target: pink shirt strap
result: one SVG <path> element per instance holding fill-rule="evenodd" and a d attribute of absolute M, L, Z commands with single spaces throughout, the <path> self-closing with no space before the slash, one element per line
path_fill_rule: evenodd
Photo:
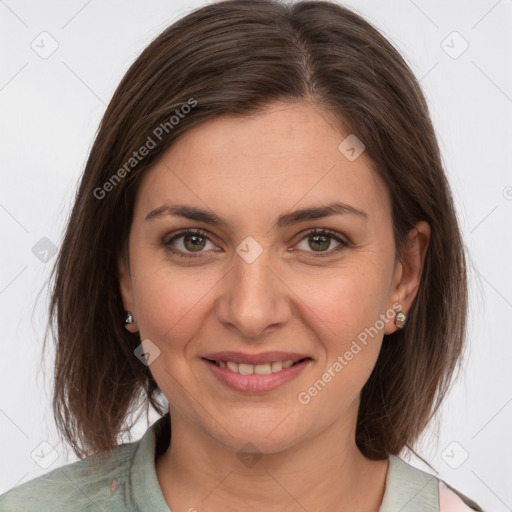
<path fill-rule="evenodd" d="M 440 512 L 462 512 L 481 511 L 482 509 L 478 505 L 458 491 L 446 485 L 443 481 L 439 480 L 439 496 Z"/>

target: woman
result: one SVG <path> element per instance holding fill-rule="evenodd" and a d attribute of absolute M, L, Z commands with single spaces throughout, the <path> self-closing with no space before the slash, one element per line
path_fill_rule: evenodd
<path fill-rule="evenodd" d="M 467 300 L 466 264 L 460 231 L 425 99 L 414 76 L 393 46 L 360 16 L 334 3 L 233 0 L 206 6 L 180 19 L 152 42 L 129 69 L 108 106 L 87 163 L 56 266 L 50 317 L 56 324 L 55 417 L 61 431 L 82 461 L 60 468 L 6 493 L 0 500 L 0 510 L 266 510 L 457 511 L 481 509 L 468 498 L 398 458 L 405 447 L 411 449 L 445 396 L 464 346 Z M 126 419 L 143 401 L 163 415 L 137 443 L 117 445 L 118 436 L 131 428 Z"/>

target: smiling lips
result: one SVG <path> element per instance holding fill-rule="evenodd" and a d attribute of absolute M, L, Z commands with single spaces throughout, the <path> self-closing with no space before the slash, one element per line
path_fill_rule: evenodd
<path fill-rule="evenodd" d="M 284 361 L 276 361 L 269 363 L 255 365 L 243 363 L 238 363 L 231 361 L 214 361 L 216 365 L 222 368 L 227 368 L 233 372 L 242 374 L 243 375 L 257 374 L 262 375 L 267 375 L 271 373 L 275 373 L 280 371 L 284 368 L 287 368 L 295 364 L 298 361 L 289 360 Z"/>
<path fill-rule="evenodd" d="M 220 352 L 207 354 L 202 357 L 217 377 L 225 384 L 238 391 L 269 391 L 296 376 L 312 359 L 304 354 L 274 351 L 255 354 L 249 354 L 238 352 Z"/>

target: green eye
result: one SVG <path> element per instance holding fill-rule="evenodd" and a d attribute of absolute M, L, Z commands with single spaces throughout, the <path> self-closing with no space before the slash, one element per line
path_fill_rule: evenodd
<path fill-rule="evenodd" d="M 183 243 L 185 247 L 189 250 L 193 252 L 199 251 L 205 247 L 206 243 L 206 238 L 195 234 L 187 234 L 183 236 Z"/>
<path fill-rule="evenodd" d="M 316 235 L 309 235 L 310 247 L 313 249 L 317 249 L 321 251 L 324 251 L 328 249 L 330 245 L 330 241 L 331 241 L 329 237 L 325 235 L 321 235 L 314 234 Z"/>
<path fill-rule="evenodd" d="M 188 257 L 196 257 L 193 255 L 187 254 L 188 252 L 193 253 L 200 253 L 205 247 L 207 242 L 211 242 L 207 235 L 203 232 L 198 230 L 187 230 L 177 234 L 164 244 L 169 250 L 181 257 L 187 258 Z M 182 245 L 185 250 L 175 248 L 174 243 L 179 239 L 183 239 Z"/>
<path fill-rule="evenodd" d="M 307 244 L 305 248 L 298 248 L 302 251 L 316 253 L 325 253 L 323 254 L 315 254 L 315 256 L 328 256 L 348 246 L 346 242 L 338 236 L 338 233 L 330 230 L 324 230 L 314 229 L 309 232 L 306 235 L 299 244 L 304 242 Z M 333 239 L 337 244 L 334 249 L 330 250 Z"/>
<path fill-rule="evenodd" d="M 349 246 L 349 244 L 342 239 L 337 232 L 329 230 L 323 230 L 315 228 L 306 233 L 298 244 L 306 243 L 306 246 L 298 249 L 304 252 L 308 252 L 319 257 L 329 256 Z M 213 244 L 210 239 L 203 231 L 188 229 L 174 235 L 170 240 L 164 242 L 164 246 L 170 251 L 180 257 L 185 258 L 190 258 L 199 257 L 206 247 L 208 243 Z M 182 247 L 176 247 L 175 244 L 181 240 Z M 338 245 L 331 249 L 333 239 Z"/>

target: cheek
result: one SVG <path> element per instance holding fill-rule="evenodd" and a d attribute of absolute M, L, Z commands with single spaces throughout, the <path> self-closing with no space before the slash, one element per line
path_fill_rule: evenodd
<path fill-rule="evenodd" d="M 348 338 L 355 336 L 361 331 L 374 325 L 380 314 L 385 313 L 388 297 L 388 281 L 379 268 L 371 265 L 352 265 L 346 268 L 320 273 L 314 276 L 305 276 L 304 273 L 289 276 L 288 282 L 290 287 L 299 299 L 298 303 L 303 305 L 301 312 L 318 327 L 317 333 L 323 333 L 344 341 Z"/>
<path fill-rule="evenodd" d="M 141 337 L 152 339 L 162 350 L 177 349 L 194 336 L 202 323 L 209 294 L 213 290 L 218 279 L 206 272 L 193 272 L 189 269 L 181 269 L 164 262 L 156 264 L 152 263 L 145 265 L 141 263 L 139 272 L 135 272 L 134 287 L 136 301 L 137 319 Z"/>
<path fill-rule="evenodd" d="M 321 395 L 327 400 L 337 395 L 340 400 L 351 400 L 359 392 L 371 373 L 378 357 L 383 335 L 387 302 L 387 279 L 383 278 L 382 269 L 368 264 L 339 270 L 330 276 L 319 274 L 316 279 L 305 279 L 304 275 L 296 277 L 291 287 L 301 299 L 298 314 L 303 322 L 307 323 L 311 331 L 318 341 L 320 364 L 311 385 L 315 386 L 316 379 L 320 380 L 317 387 L 317 392 L 321 391 L 323 384 L 331 390 Z"/>
<path fill-rule="evenodd" d="M 344 287 L 344 291 L 334 290 L 328 294 L 331 299 L 316 300 L 314 295 L 309 295 L 305 310 L 314 307 L 319 316 L 309 313 L 308 319 L 317 337 L 324 333 L 320 339 L 321 352 L 319 356 L 318 366 L 313 374 L 299 391 L 296 397 L 298 403 L 309 408 L 310 417 L 335 419 L 343 411 L 347 411 L 351 404 L 355 404 L 362 389 L 372 372 L 379 355 L 383 337 L 384 322 L 378 317 L 384 312 L 381 307 L 382 301 L 375 300 L 370 288 L 365 288 L 365 293 L 361 292 L 361 288 L 348 290 Z"/>

